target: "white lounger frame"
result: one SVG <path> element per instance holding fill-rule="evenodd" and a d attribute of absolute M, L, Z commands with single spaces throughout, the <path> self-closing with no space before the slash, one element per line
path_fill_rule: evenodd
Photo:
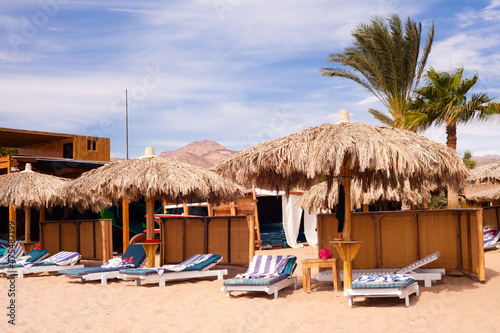
<path fill-rule="evenodd" d="M 4 274 L 9 275 L 17 274 L 18 278 L 23 278 L 24 274 L 41 273 L 57 272 L 61 270 L 75 268 L 82 268 L 85 266 L 81 264 L 77 265 L 62 265 L 60 266 L 55 264 L 48 266 L 34 266 L 21 268 L 5 269 L 0 270 L 0 274 Z"/>
<path fill-rule="evenodd" d="M 348 299 L 349 304 L 352 308 L 354 298 L 357 297 L 398 297 L 405 300 L 405 304 L 407 307 L 410 305 L 409 296 L 414 293 L 419 297 L 419 288 L 418 283 L 414 282 L 414 283 L 407 287 L 402 289 L 396 288 L 390 288 L 368 289 L 349 289 L 344 292 L 344 297 L 345 295 Z"/>
<path fill-rule="evenodd" d="M 293 284 L 295 290 L 297 287 L 297 277 L 293 277 L 284 279 L 272 285 L 268 286 L 248 286 L 244 285 L 236 286 L 226 286 L 222 287 L 221 291 L 225 292 L 229 298 L 232 291 L 263 291 L 269 294 L 274 294 L 274 299 L 277 299 L 278 295 L 278 291 L 289 286 Z"/>
<path fill-rule="evenodd" d="M 445 269 L 417 269 L 403 273 L 412 277 L 416 281 L 424 281 L 424 287 L 431 287 L 433 283 L 441 279 L 444 274 L 445 276 Z M 364 275 L 376 275 L 378 276 L 394 274 L 397 269 L 392 269 L 368 269 L 352 270 L 352 276 L 353 280 L 358 278 Z M 333 274 L 331 270 L 327 270 L 311 276 L 313 278 L 319 281 L 326 281 L 331 282 Z M 341 269 L 340 274 L 340 278 L 343 282 L 343 272 Z"/>
<path fill-rule="evenodd" d="M 142 281 L 146 281 L 159 282 L 159 287 L 165 287 L 165 281 L 184 279 L 206 277 L 217 276 L 218 280 L 223 279 L 223 276 L 228 274 L 227 268 L 222 270 L 201 270 L 191 271 L 169 272 L 162 273 L 161 275 L 157 274 L 145 275 L 128 274 L 120 273 L 117 277 L 124 280 L 135 280 L 135 286 L 140 286 Z"/>
<path fill-rule="evenodd" d="M 433 282 L 440 280 L 445 273 L 445 269 L 422 269 L 421 267 L 435 260 L 440 256 L 440 252 L 437 251 L 403 268 L 366 269 L 358 269 L 352 270 L 352 276 L 354 280 L 364 275 L 378 275 L 403 274 L 411 276 L 415 281 L 424 281 L 424 287 L 431 287 Z M 319 281 L 331 281 L 333 272 L 330 270 L 328 271 L 324 271 L 311 276 L 313 278 Z M 340 274 L 341 279 L 343 282 L 343 272 L 341 269 Z"/>
<path fill-rule="evenodd" d="M 72 275 L 66 274 L 63 276 L 70 278 L 76 279 L 80 279 L 81 282 L 90 281 L 101 280 L 101 284 L 107 284 L 107 280 L 117 278 L 119 274 L 119 270 L 115 270 L 113 271 L 105 272 L 101 272 L 91 273 L 79 276 L 77 275 Z"/>

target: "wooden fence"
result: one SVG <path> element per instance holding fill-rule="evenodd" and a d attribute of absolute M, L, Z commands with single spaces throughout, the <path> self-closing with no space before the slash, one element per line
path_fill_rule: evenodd
<path fill-rule="evenodd" d="M 483 223 L 484 227 L 489 227 L 496 230 L 500 230 L 500 206 L 491 206 L 489 207 L 484 207 L 483 210 Z"/>
<path fill-rule="evenodd" d="M 94 220 L 71 220 L 49 221 L 40 221 L 40 232 L 41 248 L 48 250 L 50 255 L 63 251 L 69 251 L 81 253 L 82 259 L 107 261 L 113 257 L 112 244 L 112 219 L 96 219 Z"/>
<path fill-rule="evenodd" d="M 461 209 L 457 210 L 427 210 L 352 213 L 352 239 L 364 241 L 358 253 L 353 262 L 353 269 L 392 268 L 403 267 L 436 251 L 442 252 L 440 258 L 424 267 L 431 268 L 443 268 L 462 272 L 480 281 L 485 281 L 485 271 L 483 241 L 483 209 Z M 339 257 L 331 243 L 337 235 L 337 226 L 338 222 L 333 214 L 319 214 L 317 219 L 319 249 L 329 248 L 335 257 Z"/>
<path fill-rule="evenodd" d="M 248 264 L 251 257 L 253 257 L 253 251 L 248 244 L 254 244 L 254 232 L 250 233 L 250 230 L 254 230 L 254 215 L 246 216 L 197 217 L 159 217 L 162 243 L 160 249 L 160 265 L 181 262 L 195 254 L 204 253 L 213 253 L 220 254 L 223 258 L 223 263 Z"/>

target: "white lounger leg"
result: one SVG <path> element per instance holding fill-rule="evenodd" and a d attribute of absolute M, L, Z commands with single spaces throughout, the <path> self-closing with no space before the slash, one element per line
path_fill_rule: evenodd
<path fill-rule="evenodd" d="M 159 282 L 159 287 L 165 287 L 165 279 L 160 279 Z"/>
<path fill-rule="evenodd" d="M 141 286 L 141 280 L 139 279 L 135 279 L 135 286 Z"/>
<path fill-rule="evenodd" d="M 101 277 L 101 284 L 107 284 L 107 278 L 105 274 L 104 273 Z"/>

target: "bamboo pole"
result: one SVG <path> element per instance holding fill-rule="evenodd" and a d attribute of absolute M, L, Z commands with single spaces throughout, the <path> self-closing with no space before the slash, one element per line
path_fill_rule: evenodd
<path fill-rule="evenodd" d="M 122 198 L 122 210 L 123 230 L 123 253 L 126 253 L 125 252 L 128 247 L 130 240 L 130 231 L 129 224 L 130 226 L 129 211 L 129 202 L 128 198 L 124 198 L 123 200 Z"/>
<path fill-rule="evenodd" d="M 478 247 L 479 256 L 478 269 L 479 281 L 484 282 L 485 280 L 485 262 L 484 253 L 483 230 L 483 209 L 476 211 L 477 238 L 476 240 Z M 468 256 L 472 256 L 472 252 L 468 254 L 470 255 Z"/>
<path fill-rule="evenodd" d="M 148 240 L 152 240 L 155 238 L 154 235 L 154 198 L 150 197 L 146 198 L 146 239 Z"/>
<path fill-rule="evenodd" d="M 189 208 L 187 202 L 184 201 L 183 204 L 183 210 L 184 216 L 189 216 Z"/>
<path fill-rule="evenodd" d="M 17 240 L 17 234 L 16 229 L 17 222 L 16 215 L 16 211 L 13 206 L 11 202 L 9 205 L 9 221 L 13 223 L 9 223 L 9 240 Z"/>
<path fill-rule="evenodd" d="M 254 215 L 249 214 L 248 216 L 247 214 L 247 219 L 249 231 L 249 263 L 250 263 L 255 255 L 255 219 Z"/>
<path fill-rule="evenodd" d="M 31 208 L 30 206 L 26 206 L 25 209 L 25 242 L 30 242 L 31 240 Z"/>
<path fill-rule="evenodd" d="M 257 207 L 258 201 L 257 199 L 255 185 L 253 185 L 252 188 L 252 192 L 254 203 L 253 202 L 254 210 L 255 220 L 257 235 L 257 241 L 259 249 L 260 250 L 262 250 L 262 244 L 260 232 L 260 224 L 258 212 L 258 205 Z"/>

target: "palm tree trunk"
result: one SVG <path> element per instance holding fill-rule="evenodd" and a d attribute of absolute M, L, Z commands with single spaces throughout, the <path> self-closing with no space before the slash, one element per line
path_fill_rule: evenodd
<path fill-rule="evenodd" d="M 455 121 L 450 123 L 447 123 L 446 127 L 447 139 L 447 146 L 455 150 L 456 150 L 457 140 L 456 129 L 456 125 Z M 459 208 L 458 189 L 456 186 L 450 185 L 448 187 L 448 209 L 455 209 Z"/>
<path fill-rule="evenodd" d="M 456 131 L 457 131 L 456 127 L 456 123 L 452 122 L 454 123 L 447 123 L 446 127 L 447 141 L 447 146 L 455 150 L 456 150 L 457 142 L 457 138 Z"/>

